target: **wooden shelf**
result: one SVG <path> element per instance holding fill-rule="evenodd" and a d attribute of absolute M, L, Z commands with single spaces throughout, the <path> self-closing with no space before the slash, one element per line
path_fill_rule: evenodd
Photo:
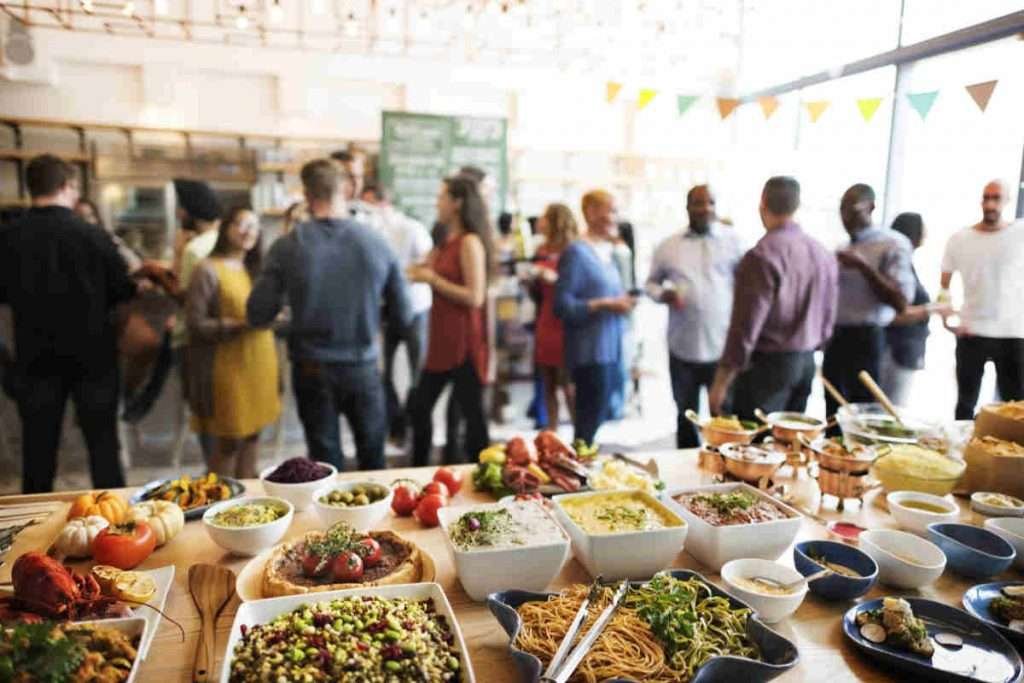
<path fill-rule="evenodd" d="M 17 161 L 15 160 L 27 161 L 41 154 L 48 153 L 55 155 L 68 162 L 75 163 L 86 163 L 91 162 L 92 158 L 89 154 L 59 152 L 47 150 L 29 149 L 0 148 L 0 160 L 4 160 Z"/>

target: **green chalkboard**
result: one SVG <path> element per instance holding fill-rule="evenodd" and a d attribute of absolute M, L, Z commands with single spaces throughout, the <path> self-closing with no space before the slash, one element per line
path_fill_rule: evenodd
<path fill-rule="evenodd" d="M 395 112 L 384 112 L 382 116 L 382 136 L 379 170 L 380 182 L 390 192 L 397 207 L 429 226 L 433 224 L 436 213 L 436 199 L 440 180 L 464 165 L 474 165 L 484 169 L 493 180 L 497 189 L 492 213 L 503 211 L 508 182 L 507 153 L 507 121 L 501 118 L 461 117 Z"/>

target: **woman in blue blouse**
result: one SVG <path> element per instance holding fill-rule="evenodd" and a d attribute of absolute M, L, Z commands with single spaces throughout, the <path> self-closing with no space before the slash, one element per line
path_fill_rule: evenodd
<path fill-rule="evenodd" d="M 587 193 L 582 200 L 582 211 L 587 227 L 587 234 L 567 247 L 560 258 L 555 296 L 555 313 L 563 321 L 565 364 L 576 386 L 575 438 L 592 443 L 599 427 L 609 416 L 612 391 L 620 381 L 619 372 L 622 350 L 623 317 L 635 307 L 635 300 L 624 292 L 621 278 L 613 259 L 616 211 L 614 198 L 606 191 L 596 190 Z"/>

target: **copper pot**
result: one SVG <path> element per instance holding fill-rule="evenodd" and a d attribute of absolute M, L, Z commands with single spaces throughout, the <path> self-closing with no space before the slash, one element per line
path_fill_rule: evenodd
<path fill-rule="evenodd" d="M 759 428 L 755 426 L 740 430 L 722 428 L 714 426 L 711 420 L 702 421 L 698 415 L 692 410 L 688 409 L 684 414 L 687 418 L 700 429 L 702 437 L 706 445 L 717 447 L 729 443 L 748 444 L 759 434 L 767 429 L 767 427 Z"/>
<path fill-rule="evenodd" d="M 723 457 L 726 472 L 739 479 L 756 485 L 763 479 L 770 478 L 786 461 L 786 455 L 780 452 L 746 444 L 730 443 L 722 446 L 718 449 Z"/>
<path fill-rule="evenodd" d="M 871 466 L 881 454 L 877 448 L 871 446 L 855 445 L 859 452 L 855 454 L 844 446 L 844 451 L 849 455 L 838 455 L 825 449 L 825 445 L 830 440 L 821 438 L 813 441 L 801 437 L 800 441 L 807 448 L 814 453 L 820 466 L 834 472 L 853 474 L 863 474 L 868 472 Z"/>
<path fill-rule="evenodd" d="M 761 421 L 770 426 L 774 438 L 778 441 L 790 444 L 797 444 L 801 435 L 809 441 L 813 441 L 821 436 L 829 425 L 823 420 L 797 412 L 779 411 L 765 415 L 762 410 L 756 409 L 755 414 Z"/>

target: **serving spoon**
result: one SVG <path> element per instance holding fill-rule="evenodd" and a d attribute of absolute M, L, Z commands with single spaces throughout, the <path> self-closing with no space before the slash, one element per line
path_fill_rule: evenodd
<path fill-rule="evenodd" d="M 759 576 L 749 577 L 751 581 L 762 584 L 766 587 L 776 589 L 781 589 L 786 592 L 799 588 L 802 584 L 811 582 L 834 573 L 831 569 L 825 568 L 820 571 L 811 574 L 795 581 L 786 583 L 764 576 Z"/>

